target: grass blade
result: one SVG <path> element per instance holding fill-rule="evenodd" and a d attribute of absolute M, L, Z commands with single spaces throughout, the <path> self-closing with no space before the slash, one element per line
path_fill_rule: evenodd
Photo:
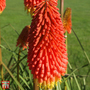
<path fill-rule="evenodd" d="M 69 86 L 66 80 L 65 82 L 67 89 L 68 90 L 70 90 Z"/>
<path fill-rule="evenodd" d="M 56 90 L 61 90 L 60 82 L 57 82 Z"/>
<path fill-rule="evenodd" d="M 86 90 L 86 80 L 85 79 L 87 78 L 83 77 L 84 87 L 84 89 L 82 90 Z"/>
<path fill-rule="evenodd" d="M 75 73 L 73 73 L 74 78 L 76 82 L 78 89 L 79 90 L 81 90 L 80 86 L 76 77 Z M 68 62 L 70 66 L 69 66 L 72 71 L 72 67 L 70 63 Z"/>
<path fill-rule="evenodd" d="M 17 79 L 20 84 L 20 80 L 19 76 L 20 72 L 19 74 L 20 68 L 19 64 L 18 62 L 17 69 Z M 18 59 L 19 62 L 20 58 L 21 48 L 19 48 Z M 18 90 L 20 90 L 20 87 L 18 87 Z"/>
<path fill-rule="evenodd" d="M 2 64 L 8 72 L 12 78 L 13 78 L 16 83 L 20 88 L 21 90 L 25 90 L 24 89 L 21 85 L 13 75 L 11 72 L 3 62 L 2 63 Z"/>
<path fill-rule="evenodd" d="M 17 60 L 16 53 L 13 51 L 7 48 L 0 44 L 0 48 L 1 46 L 2 48 L 7 50 L 7 49 L 12 52 L 16 60 Z"/>
<path fill-rule="evenodd" d="M 78 41 L 83 51 L 85 56 L 86 56 L 87 59 L 89 64 L 90 64 L 90 60 L 88 56 L 81 43 L 77 35 L 73 29 L 72 30 Z"/>
<path fill-rule="evenodd" d="M 73 73 L 74 78 L 76 82 L 78 89 L 79 90 L 81 90 L 80 86 L 77 79 L 75 74 Z"/>
<path fill-rule="evenodd" d="M 30 90 L 31 90 L 26 80 L 20 75 L 19 76 L 20 78 Z"/>

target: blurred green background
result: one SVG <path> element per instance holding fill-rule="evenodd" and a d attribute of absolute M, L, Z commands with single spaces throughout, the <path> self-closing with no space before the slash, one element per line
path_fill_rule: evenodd
<path fill-rule="evenodd" d="M 1 33 L 1 37 L 4 38 L 9 45 L 12 51 L 14 51 L 16 47 L 16 44 L 18 36 L 22 30 L 26 25 L 30 25 L 31 21 L 31 19 L 30 14 L 27 14 L 27 11 L 24 10 L 24 0 L 13 0 L 15 1 L 10 0 L 6 0 L 6 7 L 2 14 L 0 16 L 0 23 Z M 72 27 L 76 33 L 82 44 L 90 59 L 90 0 L 64 0 L 64 10 L 68 7 L 70 7 L 72 10 Z M 70 34 L 68 34 L 68 59 L 71 64 L 73 68 L 74 69 L 78 67 L 88 63 L 88 62 L 78 42 L 75 36 L 72 31 L 72 33 Z M 77 71 L 76 72 L 77 75 L 89 75 L 86 79 L 86 88 L 85 90 L 90 90 L 90 64 L 89 66 L 84 68 L 80 69 Z M 13 53 L 7 50 L 3 49 L 2 50 L 2 57 L 3 61 L 7 64 L 12 54 Z M 8 47 L 3 39 L 1 39 L 1 44 L 6 47 L 8 48 Z M 58 0 L 58 6 L 60 9 L 60 0 Z M 79 81 L 81 85 L 83 83 L 80 78 Z M 68 75 L 71 72 L 68 68 Z M 18 33 L 18 34 L 14 31 L 16 30 Z M 11 24 L 13 27 L 13 28 L 10 26 Z M 77 90 L 75 87 L 75 89 L 72 90 Z M 27 60 L 26 58 L 26 60 L 25 63 Z M 74 86 L 76 87 L 76 85 Z M 85 89 L 81 89 L 83 90 Z"/>

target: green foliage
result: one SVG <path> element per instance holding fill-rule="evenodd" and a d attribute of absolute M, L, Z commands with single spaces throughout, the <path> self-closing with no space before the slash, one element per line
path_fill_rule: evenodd
<path fill-rule="evenodd" d="M 31 21 L 30 15 L 27 15 L 27 14 L 24 10 L 23 0 L 17 0 L 13 1 L 11 0 L 7 0 L 7 4 L 6 8 L 2 14 L 1 13 L 0 19 L 1 35 L 2 39 L 1 42 L 2 44 L 0 45 L 2 48 L 2 55 L 4 70 L 4 80 L 10 80 L 10 90 L 17 90 L 18 86 L 23 90 L 23 88 L 26 90 L 33 90 L 33 81 L 31 73 L 27 65 L 27 51 L 21 51 L 20 59 L 18 62 L 18 52 L 19 48 L 16 48 L 16 43 L 18 36 L 22 30 L 26 25 L 30 25 Z M 90 20 L 90 17 L 89 19 L 90 14 L 89 7 L 90 7 L 89 2 L 90 4 L 90 0 L 81 0 L 83 1 L 77 0 L 66 0 L 65 3 L 65 8 L 69 6 L 72 10 L 72 27 L 74 30 L 79 39 L 83 46 L 84 50 L 84 52 L 82 49 L 76 37 L 73 32 L 69 35 L 68 36 L 68 56 L 69 60 L 68 69 L 68 74 L 63 77 L 62 78 L 62 82 L 61 84 L 58 82 L 56 87 L 52 90 L 64 90 L 65 85 L 67 86 L 67 90 L 89 90 L 90 88 L 90 80 L 89 82 L 90 74 L 90 65 L 88 61 L 86 52 L 87 52 L 89 56 L 90 52 L 90 49 L 89 51 L 90 43 L 90 34 L 89 36 L 90 30 L 89 31 L 90 26 L 89 24 Z M 20 67 L 20 71 L 19 75 L 20 79 L 20 84 L 17 80 L 17 66 L 19 62 Z M 58 7 L 60 7 L 60 3 L 58 5 Z M 0 78 L 1 80 L 1 75 Z M 1 86 L 0 89 L 1 90 Z M 90 59 L 90 56 L 89 57 Z"/>

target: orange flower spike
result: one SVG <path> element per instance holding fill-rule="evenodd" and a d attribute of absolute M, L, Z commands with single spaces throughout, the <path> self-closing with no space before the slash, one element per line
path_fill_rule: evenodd
<path fill-rule="evenodd" d="M 34 13 L 31 25 L 29 40 L 28 39 L 29 43 L 28 58 L 28 63 L 29 69 L 30 69 L 34 79 L 37 79 L 42 89 L 43 88 L 53 88 L 55 83 L 57 83 L 58 80 L 61 80 L 61 75 L 64 75 L 67 68 L 67 63 L 68 63 L 67 59 L 68 59 L 67 57 L 65 41 L 64 34 L 63 25 L 60 16 L 59 12 L 58 11 L 57 12 L 58 8 L 56 8 L 56 1 L 54 5 L 53 1 L 54 3 L 54 0 L 47 0 L 38 4 Z"/>
<path fill-rule="evenodd" d="M 71 20 L 71 8 L 67 8 L 65 11 L 63 18 L 63 20 L 64 32 L 68 31 L 69 35 L 71 32 L 72 23 Z"/>
<path fill-rule="evenodd" d="M 28 44 L 28 38 L 30 30 L 30 25 L 26 26 L 25 27 L 22 31 L 17 40 L 17 45 L 15 46 L 23 47 L 23 51 L 26 47 L 27 50 Z"/>
<path fill-rule="evenodd" d="M 6 0 L 0 0 L 0 13 L 3 13 L 1 12 L 5 9 L 6 5 Z"/>
<path fill-rule="evenodd" d="M 24 0 L 25 9 L 27 9 L 27 13 L 31 12 L 30 13 L 32 17 L 34 15 L 33 11 L 34 12 L 36 8 L 36 5 L 45 0 Z"/>

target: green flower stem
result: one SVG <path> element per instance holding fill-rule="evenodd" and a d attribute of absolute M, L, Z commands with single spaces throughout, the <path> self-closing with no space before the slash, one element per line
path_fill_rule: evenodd
<path fill-rule="evenodd" d="M 63 22 L 63 16 L 64 4 L 64 0 L 60 0 L 60 10 L 62 22 Z M 65 32 L 65 36 L 66 42 L 65 40 L 66 46 L 66 50 L 67 48 L 67 32 Z M 66 85 L 67 81 L 66 80 L 64 90 L 67 90 L 67 86 Z M 66 73 L 67 75 L 67 71 L 66 69 Z"/>
<path fill-rule="evenodd" d="M 85 55 L 87 59 L 89 64 L 90 64 L 90 60 L 88 56 L 83 47 L 77 35 L 73 29 L 72 30 L 78 41 Z"/>
<path fill-rule="evenodd" d="M 67 44 L 68 46 L 67 41 L 67 30 L 65 33 L 65 37 L 66 41 L 65 39 L 66 47 L 67 50 Z M 66 80 L 65 86 L 65 90 L 67 90 L 67 85 L 66 87 L 67 82 Z M 66 73 L 67 75 L 67 71 L 66 69 Z"/>
<path fill-rule="evenodd" d="M 2 58 L 1 49 L 1 45 L 0 47 L 0 64 L 1 76 L 1 80 L 4 80 L 3 71 L 2 62 Z M 0 45 L 1 43 L 1 29 L 0 31 Z"/>
<path fill-rule="evenodd" d="M 19 64 L 18 62 L 17 68 L 17 79 L 20 84 L 19 72 L 20 66 L 19 68 Z M 18 59 L 18 61 L 20 60 L 21 48 L 19 48 Z M 19 90 L 20 90 L 19 86 L 18 89 Z"/>

